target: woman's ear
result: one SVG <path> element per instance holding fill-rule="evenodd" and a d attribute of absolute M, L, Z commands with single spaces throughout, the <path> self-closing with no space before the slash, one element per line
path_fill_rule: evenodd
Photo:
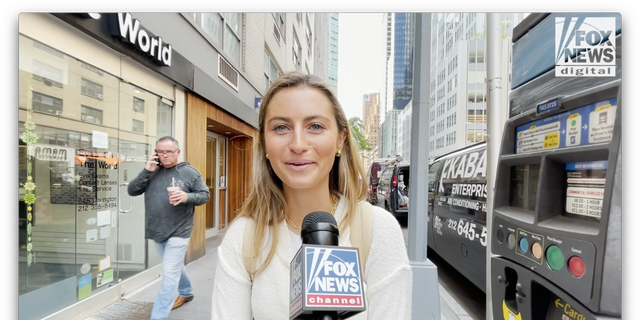
<path fill-rule="evenodd" d="M 347 131 L 348 130 L 344 129 L 343 130 L 339 132 L 338 139 L 338 150 L 342 150 L 344 146 L 347 136 Z"/>

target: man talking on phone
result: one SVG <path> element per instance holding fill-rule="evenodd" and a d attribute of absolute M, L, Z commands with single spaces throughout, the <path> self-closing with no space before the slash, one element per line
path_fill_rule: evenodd
<path fill-rule="evenodd" d="M 145 238 L 153 240 L 158 253 L 162 261 L 162 281 L 159 292 L 153 306 L 150 320 L 165 320 L 171 310 L 175 309 L 194 299 L 192 287 L 184 265 L 184 260 L 193 227 L 194 213 L 195 206 L 203 205 L 209 201 L 210 193 L 200 173 L 186 162 L 179 162 L 178 158 L 180 153 L 179 144 L 173 137 L 167 136 L 159 139 L 156 143 L 156 148 L 146 163 L 144 169 L 128 184 L 128 195 L 137 196 L 144 193 L 145 205 Z M 178 297 L 174 298 L 177 289 Z"/>

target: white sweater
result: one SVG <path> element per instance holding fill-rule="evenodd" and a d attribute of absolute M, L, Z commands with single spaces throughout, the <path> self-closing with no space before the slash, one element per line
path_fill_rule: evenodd
<path fill-rule="evenodd" d="M 289 319 L 289 266 L 294 254 L 292 247 L 293 236 L 284 220 L 279 227 L 279 242 L 274 256 L 268 267 L 254 279 L 253 287 L 244 265 L 242 251 L 246 218 L 240 218 L 229 227 L 218 251 L 218 260 L 215 275 L 212 303 L 212 320 L 282 320 Z M 411 319 L 412 273 L 408 259 L 407 251 L 400 226 L 395 217 L 383 209 L 373 205 L 373 218 L 372 241 L 368 258 L 365 265 L 364 279 L 365 283 L 364 288 L 367 310 L 349 318 L 350 320 L 381 319 Z M 347 206 L 347 200 L 341 197 L 334 216 L 338 223 L 344 218 Z M 339 237 L 340 246 L 350 246 L 350 231 L 348 227 Z M 263 247 L 263 256 L 267 255 L 270 242 Z"/>

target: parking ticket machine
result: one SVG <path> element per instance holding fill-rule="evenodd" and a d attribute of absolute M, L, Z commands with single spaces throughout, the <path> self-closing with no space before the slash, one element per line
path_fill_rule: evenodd
<path fill-rule="evenodd" d="M 622 49 L 621 14 L 564 13 L 559 14 L 532 14 L 514 29 L 513 47 L 512 90 L 510 94 L 509 119 L 505 124 L 496 174 L 491 236 L 491 280 L 492 308 L 494 319 L 507 320 L 568 320 L 621 319 L 622 275 L 621 243 L 622 239 L 622 188 L 621 145 L 623 106 L 621 91 Z M 583 61 L 593 59 L 594 52 L 606 48 L 614 60 L 590 69 Z M 587 45 L 577 40 L 592 37 Z M 581 76 L 575 76 L 578 69 L 582 70 Z M 586 50 L 575 50 L 581 44 Z"/>

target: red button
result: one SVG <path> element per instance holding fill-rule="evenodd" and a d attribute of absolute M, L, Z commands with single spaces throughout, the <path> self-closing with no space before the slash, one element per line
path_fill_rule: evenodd
<path fill-rule="evenodd" d="M 584 262 L 581 258 L 577 256 L 574 256 L 569 259 L 569 268 L 572 274 L 579 278 L 583 276 L 585 272 L 585 266 Z"/>

